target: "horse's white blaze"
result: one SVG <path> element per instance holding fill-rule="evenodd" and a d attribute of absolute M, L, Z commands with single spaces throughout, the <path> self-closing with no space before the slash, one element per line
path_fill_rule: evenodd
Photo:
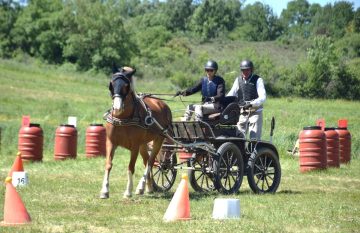
<path fill-rule="evenodd" d="M 113 100 L 113 109 L 118 110 L 122 109 L 121 108 L 121 106 L 122 102 L 120 97 L 115 97 Z"/>
<path fill-rule="evenodd" d="M 129 169 L 127 174 L 128 178 L 127 187 L 126 189 L 123 196 L 125 197 L 123 198 L 127 198 L 132 196 L 133 184 L 133 175 L 131 171 Z"/>

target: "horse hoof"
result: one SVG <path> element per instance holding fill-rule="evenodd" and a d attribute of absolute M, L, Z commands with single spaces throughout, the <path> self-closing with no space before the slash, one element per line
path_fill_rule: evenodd
<path fill-rule="evenodd" d="M 150 194 L 154 193 L 154 189 L 152 188 L 146 188 L 145 192 L 148 194 Z"/>
<path fill-rule="evenodd" d="M 135 191 L 137 192 L 134 194 L 139 195 L 143 195 L 144 194 L 144 190 L 143 189 L 139 189 Z"/>
<path fill-rule="evenodd" d="M 131 198 L 132 196 L 132 194 L 127 192 L 126 191 L 123 195 L 123 198 Z"/>
<path fill-rule="evenodd" d="M 109 197 L 109 193 L 100 193 L 100 199 L 108 199 Z"/>

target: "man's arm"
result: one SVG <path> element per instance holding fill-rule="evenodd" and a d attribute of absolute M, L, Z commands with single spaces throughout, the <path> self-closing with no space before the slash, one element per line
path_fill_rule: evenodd
<path fill-rule="evenodd" d="M 231 89 L 226 96 L 233 96 L 237 97 L 237 93 L 239 88 L 238 79 L 239 78 L 236 78 Z"/>
<path fill-rule="evenodd" d="M 258 78 L 256 85 L 257 88 L 258 98 L 252 101 L 251 102 L 250 104 L 254 107 L 258 107 L 262 105 L 265 102 L 266 98 L 266 92 L 263 80 L 262 78 Z"/>
<path fill-rule="evenodd" d="M 223 81 L 222 83 L 218 85 L 217 90 L 217 94 L 211 98 L 215 98 L 213 100 L 213 102 L 216 102 L 222 99 L 225 95 L 225 88 L 224 88 L 225 86 Z"/>
<path fill-rule="evenodd" d="M 183 92 L 183 95 L 186 96 L 191 95 L 201 90 L 202 84 L 202 79 L 200 79 L 198 83 L 191 87 L 187 89 Z"/>

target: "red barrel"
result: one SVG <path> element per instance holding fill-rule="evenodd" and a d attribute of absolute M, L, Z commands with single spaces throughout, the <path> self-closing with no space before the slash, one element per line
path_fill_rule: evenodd
<path fill-rule="evenodd" d="M 336 133 L 335 128 L 325 128 L 325 132 L 327 145 L 327 163 L 328 167 L 340 167 L 340 163 L 339 146 L 339 136 L 337 132 Z"/>
<path fill-rule="evenodd" d="M 326 137 L 324 131 L 322 131 L 320 126 L 310 126 L 308 127 L 304 127 L 302 132 L 300 132 L 299 137 L 299 152 L 300 172 L 304 172 L 317 169 L 326 169 L 327 165 Z"/>
<path fill-rule="evenodd" d="M 90 158 L 93 157 L 100 156 L 98 155 L 105 156 L 106 154 L 106 131 L 105 127 L 101 124 L 92 124 L 87 128 L 86 133 L 86 157 Z"/>
<path fill-rule="evenodd" d="M 72 125 L 60 125 L 56 130 L 55 136 L 54 155 L 54 159 L 57 160 L 63 160 L 69 158 L 73 158 L 75 159 L 77 155 L 77 132 L 76 128 Z"/>
<path fill-rule="evenodd" d="M 21 152 L 21 156 L 22 160 L 27 161 L 42 161 L 43 157 L 43 131 L 40 126 L 40 124 L 31 123 L 29 126 L 22 126 L 19 131 L 18 138 L 18 151 Z"/>
<path fill-rule="evenodd" d="M 179 153 L 179 158 L 181 161 L 185 161 L 191 158 L 192 158 L 193 153 L 187 152 L 184 150 L 180 150 Z"/>
<path fill-rule="evenodd" d="M 347 128 L 343 127 L 344 128 L 341 128 L 340 127 L 335 129 L 339 135 L 340 161 L 340 163 L 349 163 L 351 159 L 351 135 Z"/>

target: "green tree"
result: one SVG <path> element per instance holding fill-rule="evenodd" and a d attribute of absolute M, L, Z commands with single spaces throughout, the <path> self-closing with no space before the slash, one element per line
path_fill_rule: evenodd
<path fill-rule="evenodd" d="M 238 38 L 249 41 L 260 41 L 273 40 L 278 37 L 281 30 L 277 16 L 275 16 L 270 6 L 259 2 L 257 2 L 251 5 L 247 5 L 242 11 L 241 21 L 241 25 L 236 29 L 236 33 L 238 36 Z"/>
<path fill-rule="evenodd" d="M 167 0 L 167 1 L 164 7 L 164 13 L 168 18 L 166 25 L 169 30 L 173 31 L 173 32 L 178 30 L 185 31 L 186 28 L 189 20 L 189 18 L 192 14 L 194 10 L 194 6 L 192 4 L 192 0 L 184 0 L 180 1 L 176 0 Z"/>
<path fill-rule="evenodd" d="M 12 0 L 0 0 L 0 56 L 6 58 L 7 58 L 11 57 L 13 52 L 16 48 L 16 44 L 13 41 L 13 37 L 11 34 L 12 28 L 13 28 L 16 21 L 21 10 L 20 6 L 15 2 Z"/>
<path fill-rule="evenodd" d="M 331 36 L 335 38 L 340 38 L 344 36 L 348 27 L 350 26 L 354 19 L 353 4 L 345 1 L 340 1 L 333 4 L 335 5 L 328 4 L 325 6 L 314 15 L 311 25 L 312 32 L 316 35 L 326 35 Z"/>
<path fill-rule="evenodd" d="M 30 54 L 32 56 L 40 57 L 49 62 L 60 62 L 62 57 L 62 47 L 65 40 L 62 33 L 62 18 L 60 15 L 62 10 L 63 4 L 61 0 L 34 0 L 29 2 L 29 5 L 24 8 L 18 18 L 11 33 L 16 46 L 26 53 Z"/>
<path fill-rule="evenodd" d="M 85 0 L 78 0 L 74 1 L 69 1 L 66 7 L 67 16 L 65 20 L 72 29 L 64 48 L 64 57 L 71 62 L 77 64 L 78 68 L 85 70 L 92 68 L 109 70 L 114 62 L 117 64 L 128 64 L 134 51 L 134 47 L 130 40 L 126 31 L 124 30 L 122 17 L 118 13 L 118 8 L 114 7 L 113 4 L 105 3 L 104 4 L 97 1 L 90 2 Z"/>
<path fill-rule="evenodd" d="M 190 29 L 194 32 L 198 34 L 203 40 L 218 37 L 222 32 L 230 31 L 234 29 L 236 25 L 237 19 L 240 15 L 240 11 L 241 3 L 235 0 L 204 0 L 195 10 L 190 23 Z"/>
<path fill-rule="evenodd" d="M 308 26 L 311 21 L 311 17 L 310 4 L 305 0 L 294 0 L 287 3 L 287 8 L 282 11 L 280 18 L 280 20 L 285 30 L 285 33 L 290 34 L 299 35 L 303 37 L 308 37 L 309 35 L 309 31 Z"/>
<path fill-rule="evenodd" d="M 293 84 L 293 90 L 297 95 L 305 97 L 332 98 L 356 99 L 360 97 L 359 88 L 360 80 L 355 76 L 353 71 L 349 72 L 345 63 L 341 60 L 331 39 L 323 36 L 319 36 L 314 38 L 312 47 L 308 51 L 307 59 L 304 63 L 300 63 L 289 81 Z"/>

